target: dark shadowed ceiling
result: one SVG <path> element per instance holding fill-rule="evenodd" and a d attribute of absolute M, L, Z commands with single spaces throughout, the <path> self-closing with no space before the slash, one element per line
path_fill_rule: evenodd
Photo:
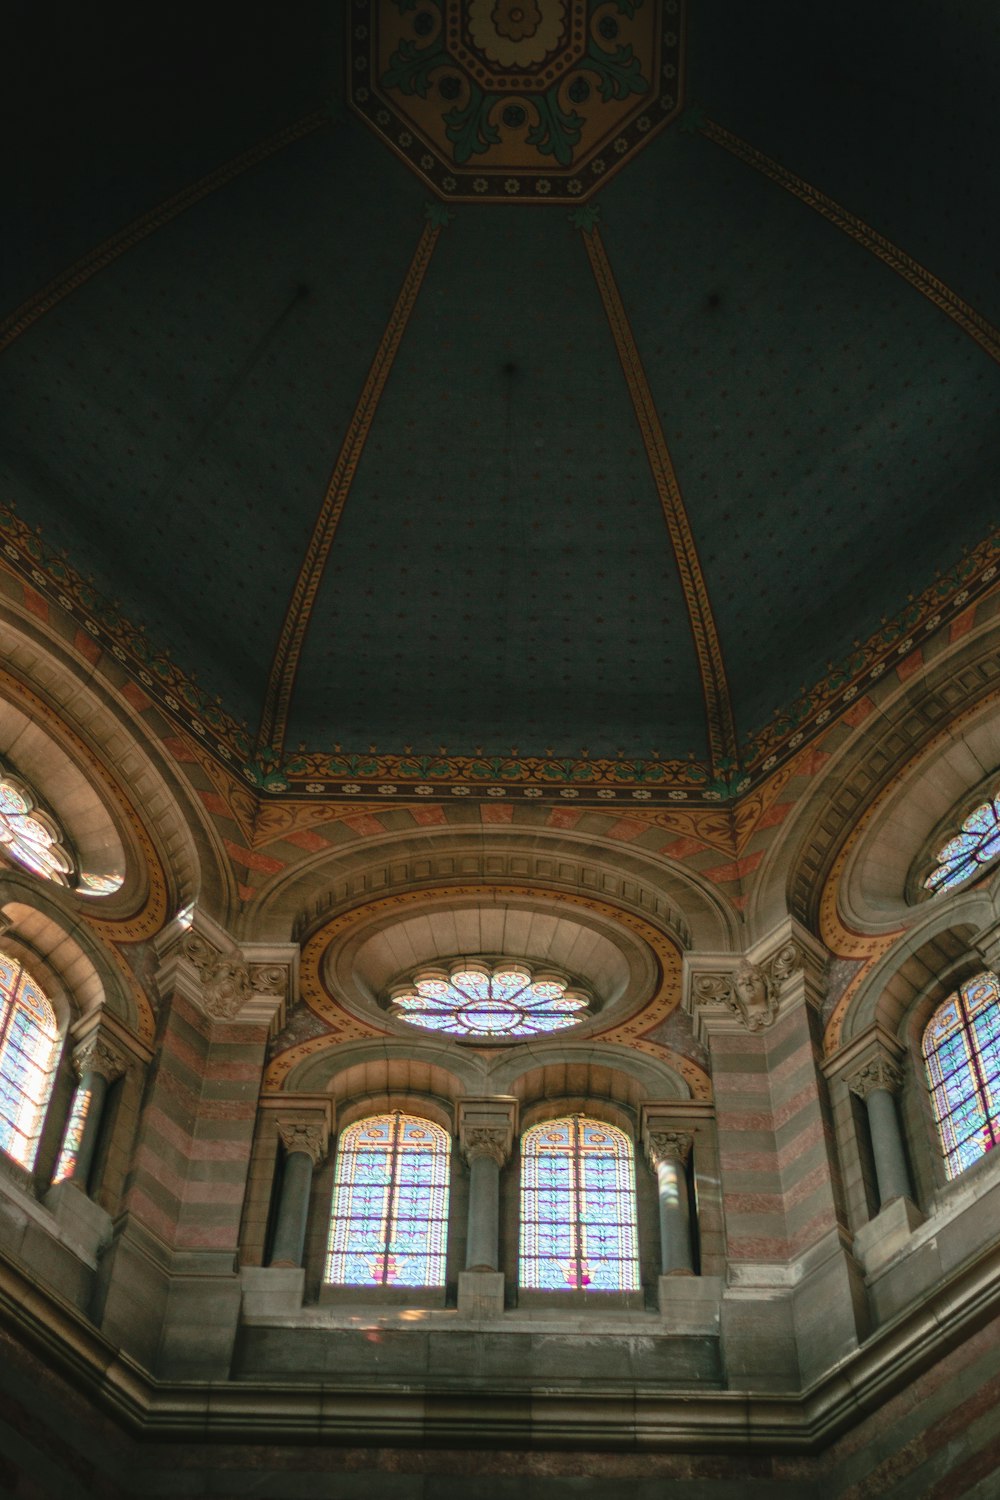
<path fill-rule="evenodd" d="M 135 662 L 165 654 L 220 714 L 246 724 L 241 753 L 267 767 L 344 754 L 599 757 L 696 764 L 702 784 L 728 791 L 764 760 L 770 723 L 795 728 L 978 582 L 976 549 L 994 529 L 1000 436 L 1000 266 L 995 158 L 1000 15 L 992 1 L 818 4 L 688 0 L 686 19 L 654 2 L 524 0 L 507 32 L 578 13 L 601 55 L 619 59 L 644 9 L 661 51 L 638 60 L 663 74 L 667 28 L 677 28 L 680 65 L 668 106 L 651 82 L 599 138 L 605 63 L 568 67 L 553 96 L 566 114 L 577 95 L 589 156 L 554 165 L 551 186 L 474 150 L 451 192 L 448 156 L 420 150 L 421 108 L 445 112 L 450 59 L 409 96 L 387 88 L 389 124 L 345 107 L 345 80 L 359 76 L 359 26 L 391 26 L 413 51 L 463 16 L 446 0 L 385 0 L 378 8 L 329 4 L 214 6 L 146 15 L 142 6 L 54 12 L 24 3 L 6 138 L 19 144 L 5 237 L 0 373 L 5 505 L 42 539 L 48 567 L 79 572 Z M 508 147 L 523 152 L 540 93 L 508 79 L 491 118 Z M 479 161 L 493 191 L 511 201 L 477 201 L 467 180 Z M 498 112 L 521 99 L 525 117 L 515 131 Z M 418 119 L 404 150 L 397 105 Z"/>

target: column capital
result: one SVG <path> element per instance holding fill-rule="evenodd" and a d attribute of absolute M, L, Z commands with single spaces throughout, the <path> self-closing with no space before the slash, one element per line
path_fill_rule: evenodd
<path fill-rule="evenodd" d="M 160 958 L 157 979 L 161 995 L 179 991 L 212 1021 L 257 1025 L 267 1024 L 272 1034 L 281 1028 L 293 986 L 299 952 L 297 945 L 249 945 L 242 949 L 220 926 L 196 912 L 188 924 L 174 924 L 157 944 Z"/>
<path fill-rule="evenodd" d="M 126 1073 L 128 1065 L 128 1056 L 103 1033 L 96 1030 L 75 1048 L 72 1055 L 72 1064 L 78 1079 L 88 1072 L 99 1074 L 110 1084 Z"/>
<path fill-rule="evenodd" d="M 465 1158 L 470 1164 L 478 1157 L 488 1157 L 502 1167 L 510 1156 L 517 1127 L 518 1113 L 518 1101 L 509 1095 L 460 1099 L 457 1105 L 457 1130 L 460 1147 Z"/>
<path fill-rule="evenodd" d="M 846 1079 L 850 1091 L 865 1100 L 873 1090 L 881 1089 L 891 1093 L 896 1093 L 902 1085 L 902 1073 L 894 1061 L 884 1052 L 879 1052 L 868 1059 L 863 1066 Z"/>
<path fill-rule="evenodd" d="M 706 1041 L 713 1031 L 745 1030 L 756 1034 L 771 1027 L 781 1012 L 801 998 L 816 1007 L 820 1004 L 823 974 L 827 956 L 821 945 L 798 923 L 789 918 L 743 955 L 698 955 L 685 958 L 685 1007 L 693 1017 L 698 1040 Z"/>
<path fill-rule="evenodd" d="M 648 1160 L 654 1171 L 665 1161 L 675 1161 L 682 1165 L 686 1163 L 691 1153 L 694 1138 L 692 1133 L 675 1130 L 652 1129 L 645 1134 L 645 1147 Z"/>
<path fill-rule="evenodd" d="M 309 1156 L 314 1168 L 325 1158 L 329 1143 L 329 1128 L 325 1123 L 313 1118 L 280 1118 L 276 1120 L 277 1133 L 287 1154 L 300 1152 Z"/>

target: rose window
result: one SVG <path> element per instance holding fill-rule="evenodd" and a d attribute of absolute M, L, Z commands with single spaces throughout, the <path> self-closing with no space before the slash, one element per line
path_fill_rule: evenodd
<path fill-rule="evenodd" d="M 935 868 L 924 882 L 924 888 L 933 893 L 957 887 L 976 874 L 1000 855 L 1000 798 L 992 798 L 976 808 L 962 823 L 960 831 L 937 852 Z"/>
<path fill-rule="evenodd" d="M 61 831 L 52 818 L 37 808 L 26 786 L 18 780 L 5 776 L 0 782 L 0 844 L 11 859 L 34 873 L 62 884 L 69 884 L 74 871 L 73 861 L 63 844 Z"/>
<path fill-rule="evenodd" d="M 466 1038 L 504 1039 L 557 1031 L 577 1025 L 588 1016 L 591 1000 L 565 977 L 551 971 L 534 971 L 522 962 L 462 961 L 446 969 L 423 969 L 391 991 L 388 1003 L 394 1014 L 409 1024 Z"/>
<path fill-rule="evenodd" d="M 0 775 L 0 849 L 15 863 L 41 877 L 65 886 L 76 887 L 82 894 L 97 896 L 113 893 L 122 886 L 124 878 L 121 873 L 109 874 L 81 872 L 70 849 L 69 842 L 55 818 L 39 806 L 29 786 L 19 777 L 8 772 Z"/>

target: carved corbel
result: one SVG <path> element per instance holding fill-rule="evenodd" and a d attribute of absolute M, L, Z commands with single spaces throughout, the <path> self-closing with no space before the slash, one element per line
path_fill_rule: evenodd
<path fill-rule="evenodd" d="M 803 969 L 804 957 L 801 945 L 791 938 L 757 963 L 744 958 L 734 970 L 696 974 L 693 983 L 695 1006 L 725 1005 L 751 1033 L 769 1028 L 778 1017 L 782 991 L 786 983 Z"/>
<path fill-rule="evenodd" d="M 198 932 L 189 932 L 182 941 L 181 952 L 197 972 L 201 985 L 201 1003 L 206 1014 L 217 1020 L 231 1020 L 239 1016 L 251 1022 L 272 1019 L 276 1010 L 283 1006 L 289 988 L 290 966 L 279 963 L 244 963 L 240 954 L 224 954 Z"/>

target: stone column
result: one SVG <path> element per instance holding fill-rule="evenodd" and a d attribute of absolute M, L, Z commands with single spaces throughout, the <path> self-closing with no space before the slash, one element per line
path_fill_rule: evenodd
<path fill-rule="evenodd" d="M 517 1108 L 516 1100 L 505 1097 L 460 1100 L 458 1108 L 458 1132 L 460 1146 L 470 1169 L 466 1270 L 459 1276 L 459 1312 L 471 1316 L 493 1316 L 502 1312 L 504 1280 L 499 1268 L 499 1192 L 500 1170 L 509 1158 L 515 1133 Z"/>
<path fill-rule="evenodd" d="M 661 1270 L 663 1275 L 694 1275 L 687 1173 L 686 1165 L 691 1153 L 693 1138 L 691 1134 L 678 1131 L 652 1130 L 646 1137 L 647 1156 L 657 1178 L 661 1248 Z"/>
<path fill-rule="evenodd" d="M 901 1075 L 894 1063 L 884 1056 L 876 1056 L 848 1080 L 849 1090 L 864 1100 L 868 1117 L 881 1211 L 894 1199 L 912 1199 L 912 1192 L 900 1125 L 894 1096 L 901 1085 Z"/>
<path fill-rule="evenodd" d="M 286 1154 L 282 1187 L 270 1265 L 274 1267 L 299 1268 L 302 1264 L 309 1205 L 314 1168 L 324 1159 L 328 1147 L 329 1131 L 325 1124 L 300 1120 L 279 1119 L 277 1123 L 278 1133 Z"/>
<path fill-rule="evenodd" d="M 126 1057 L 108 1038 L 94 1033 L 75 1050 L 73 1057 L 73 1065 L 79 1080 L 75 1091 L 52 1184 L 71 1181 L 82 1191 L 86 1193 L 101 1125 L 105 1101 L 110 1084 L 125 1073 L 127 1065 Z"/>

